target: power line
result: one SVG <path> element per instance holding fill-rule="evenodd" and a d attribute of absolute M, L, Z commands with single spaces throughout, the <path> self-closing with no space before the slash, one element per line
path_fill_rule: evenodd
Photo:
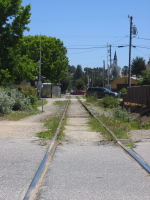
<path fill-rule="evenodd" d="M 100 48 L 98 49 L 102 48 L 106 48 L 108 46 L 99 47 L 101 46 L 96 46 L 94 47 L 81 47 L 69 48 L 66 49 L 95 49 Z"/>
<path fill-rule="evenodd" d="M 150 40 L 150 39 L 137 37 L 137 39 L 149 40 Z"/>

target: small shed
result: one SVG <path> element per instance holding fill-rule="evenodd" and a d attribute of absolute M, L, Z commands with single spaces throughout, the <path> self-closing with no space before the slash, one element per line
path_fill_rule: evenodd
<path fill-rule="evenodd" d="M 118 92 L 119 91 L 123 88 L 127 88 L 129 86 L 128 81 L 128 77 L 122 77 L 117 79 L 113 81 L 112 80 L 111 86 L 111 90 L 114 91 Z M 137 85 L 138 81 L 137 81 L 136 77 L 131 77 L 131 86 L 133 86 Z"/>

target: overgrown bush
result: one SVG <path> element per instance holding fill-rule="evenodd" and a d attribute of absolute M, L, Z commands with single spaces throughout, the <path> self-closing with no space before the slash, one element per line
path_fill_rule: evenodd
<path fill-rule="evenodd" d="M 107 96 L 103 98 L 102 98 L 100 102 L 99 100 L 99 105 L 106 108 L 114 108 L 119 106 L 120 102 L 121 101 L 117 98 L 110 96 L 112 97 Z"/>
<path fill-rule="evenodd" d="M 24 95 L 19 92 L 16 93 L 16 94 L 12 96 L 14 100 L 14 103 L 12 109 L 13 110 L 17 111 L 18 110 L 22 111 L 27 110 L 32 110 L 31 102 L 29 97 L 28 96 L 26 97 L 22 96 Z"/>
<path fill-rule="evenodd" d="M 9 113 L 12 109 L 14 102 L 14 101 L 9 94 L 10 94 L 9 91 L 6 91 L 2 88 L 0 88 L 0 115 L 3 115 Z"/>
<path fill-rule="evenodd" d="M 37 90 L 35 88 L 28 86 L 24 86 L 26 85 L 22 86 L 18 86 L 17 88 L 19 92 L 21 92 L 24 96 L 29 98 L 32 105 L 34 105 L 37 100 Z"/>
<path fill-rule="evenodd" d="M 124 109 L 120 107 L 116 107 L 118 108 L 114 108 L 113 111 L 114 117 L 119 119 L 120 120 L 124 122 L 129 122 L 130 121 L 130 117 L 129 112 L 128 112 Z"/>
<path fill-rule="evenodd" d="M 22 111 L 27 110 L 32 110 L 31 100 L 28 96 L 24 97 L 26 96 L 24 95 L 16 90 L 17 91 L 11 91 L 10 89 L 6 88 L 7 89 L 0 88 L 0 115 L 8 114 L 9 113 L 13 110 L 17 111 L 18 110 Z"/>

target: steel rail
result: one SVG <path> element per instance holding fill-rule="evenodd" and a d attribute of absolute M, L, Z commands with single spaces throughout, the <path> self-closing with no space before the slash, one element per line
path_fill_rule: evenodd
<path fill-rule="evenodd" d="M 55 145 L 55 142 L 59 133 L 60 133 L 60 129 L 63 121 L 65 117 L 69 104 L 69 99 L 67 104 L 68 105 L 66 105 L 62 116 L 58 126 L 56 132 L 48 149 L 46 152 L 44 157 L 41 163 L 40 164 L 38 169 L 35 174 L 27 191 L 23 199 L 24 200 L 32 200 L 31 194 L 32 195 L 34 189 L 35 189 L 38 182 L 43 172 L 49 157 Z"/>
<path fill-rule="evenodd" d="M 80 99 L 78 98 L 79 101 L 83 106 L 89 113 L 89 114 L 98 120 L 105 129 L 109 132 L 120 147 L 124 150 L 133 158 L 135 158 L 133 159 L 137 161 L 135 162 L 138 162 L 140 166 L 142 166 L 150 175 L 150 167 L 140 158 L 131 150 L 127 148 L 122 144 L 111 130 L 105 125 L 103 123 L 97 116 L 94 116 L 96 115 L 92 113 Z"/>

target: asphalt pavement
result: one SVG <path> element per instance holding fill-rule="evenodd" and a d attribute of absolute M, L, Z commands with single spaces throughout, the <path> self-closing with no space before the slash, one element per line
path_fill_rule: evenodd
<path fill-rule="evenodd" d="M 139 165 L 127 154 L 121 149 L 112 143 L 108 144 L 94 143 L 65 143 L 65 142 L 60 145 L 57 148 L 54 156 L 49 170 L 42 188 L 41 193 L 38 200 L 150 200 L 150 178 L 148 174 L 143 171 Z"/>
<path fill-rule="evenodd" d="M 45 153 L 47 147 L 39 145 L 39 140 L 37 139 L 20 139 L 14 138 L 16 139 L 8 138 L 0 138 L 0 200 L 22 200 L 27 190 L 36 171 Z"/>

